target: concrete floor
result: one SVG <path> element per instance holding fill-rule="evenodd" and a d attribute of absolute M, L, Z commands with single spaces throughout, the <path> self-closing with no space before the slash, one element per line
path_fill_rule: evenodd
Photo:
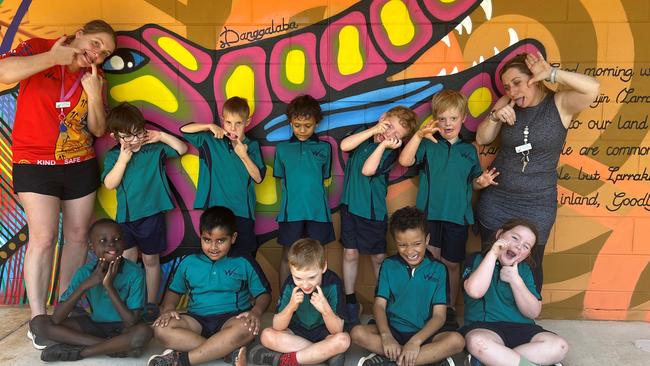
<path fill-rule="evenodd" d="M 569 354 L 563 364 L 567 366 L 600 366 L 604 365 L 631 366 L 650 366 L 650 323 L 636 322 L 586 321 L 560 320 L 542 320 L 538 323 L 545 328 L 561 335 L 567 339 L 571 347 Z M 29 309 L 22 307 L 0 307 L 0 365 L 27 365 L 44 364 L 40 359 L 40 352 L 34 349 L 26 336 Z M 57 363 L 63 365 L 67 364 L 82 365 L 145 365 L 150 354 L 162 352 L 162 347 L 153 342 L 147 348 L 144 355 L 137 359 L 118 359 L 106 357 L 93 358 L 73 363 Z M 346 354 L 346 366 L 355 366 L 359 358 L 368 353 L 354 346 Z M 267 314 L 264 319 L 264 323 L 269 324 L 271 315 Z M 223 362 L 213 362 L 208 365 L 227 365 Z M 462 365 L 462 356 L 454 358 Z M 644 342 L 638 340 L 649 340 Z"/>

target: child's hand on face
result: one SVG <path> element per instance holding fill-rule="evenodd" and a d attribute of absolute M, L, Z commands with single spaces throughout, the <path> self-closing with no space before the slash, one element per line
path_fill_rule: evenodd
<path fill-rule="evenodd" d="M 440 131 L 440 129 L 437 125 L 437 121 L 433 121 L 431 122 L 430 122 L 424 126 L 419 130 L 418 130 L 417 134 L 421 139 L 425 139 L 425 138 L 433 142 L 434 143 L 438 143 L 437 139 L 432 135 Z"/>
<path fill-rule="evenodd" d="M 210 124 L 209 127 L 209 129 L 212 133 L 214 137 L 214 138 L 221 139 L 224 137 L 225 133 L 225 132 L 221 127 L 214 124 Z"/>
<path fill-rule="evenodd" d="M 304 298 L 304 294 L 297 285 L 293 290 L 289 305 L 291 305 L 291 306 L 294 311 L 297 310 L 298 306 L 303 302 Z"/>
<path fill-rule="evenodd" d="M 392 335 L 381 335 L 381 339 L 383 351 L 384 351 L 384 355 L 396 363 L 398 359 L 402 352 L 402 348 Z"/>
<path fill-rule="evenodd" d="M 162 132 L 155 130 L 146 130 L 145 140 L 144 140 L 143 144 L 149 144 L 161 141 L 162 136 Z"/>
<path fill-rule="evenodd" d="M 87 288 L 91 288 L 103 282 L 107 272 L 108 264 L 103 258 L 99 258 L 95 268 L 91 274 L 86 280 Z"/>
<path fill-rule="evenodd" d="M 518 263 L 515 261 L 512 266 L 502 266 L 501 270 L 500 271 L 500 279 L 504 282 L 511 284 L 515 283 L 521 280 L 521 278 L 518 271 Z"/>
<path fill-rule="evenodd" d="M 508 241 L 502 239 L 498 239 L 493 245 L 490 251 L 497 257 L 509 248 L 509 242 L 506 242 Z"/>
<path fill-rule="evenodd" d="M 496 177 L 499 176 L 500 173 L 496 171 L 496 168 L 492 168 L 483 172 L 476 180 L 476 183 L 482 188 L 489 187 L 487 186 L 494 185 L 498 185 L 498 182 L 495 181 Z"/>
<path fill-rule="evenodd" d="M 331 307 L 330 307 L 329 303 L 324 295 L 320 286 L 316 286 L 316 290 L 312 292 L 310 299 L 310 303 L 322 314 L 331 311 Z"/>
<path fill-rule="evenodd" d="M 420 351 L 420 346 L 410 341 L 405 344 L 399 357 L 396 363 L 400 366 L 415 366 L 415 362 Z"/>
<path fill-rule="evenodd" d="M 390 127 L 390 123 L 386 118 L 384 113 L 379 119 L 377 124 L 373 126 L 373 135 L 376 135 L 385 133 Z"/>
<path fill-rule="evenodd" d="M 236 154 L 240 157 L 244 157 L 247 153 L 247 145 L 237 139 L 233 140 L 232 141 L 233 148 Z"/>
<path fill-rule="evenodd" d="M 259 316 L 252 312 L 248 311 L 237 315 L 237 319 L 244 319 L 244 326 L 248 328 L 249 332 L 254 335 L 258 335 L 260 328 L 260 320 Z"/>
<path fill-rule="evenodd" d="M 172 319 L 181 320 L 180 316 L 178 312 L 174 310 L 161 314 L 154 322 L 153 325 L 155 327 L 166 327 Z"/>
<path fill-rule="evenodd" d="M 381 142 L 381 143 L 385 148 L 390 149 L 398 149 L 402 144 L 402 140 L 396 137 L 391 137 L 393 138 L 386 139 Z"/>
<path fill-rule="evenodd" d="M 130 160 L 131 159 L 133 154 L 132 150 L 128 147 L 126 143 L 122 143 L 120 147 L 120 151 L 117 162 L 122 163 L 126 165 Z"/>
<path fill-rule="evenodd" d="M 114 280 L 118 271 L 119 264 L 122 258 L 123 257 L 119 256 L 115 260 L 110 262 L 106 273 L 103 279 L 102 283 L 105 288 L 107 288 L 112 287 L 113 283 Z"/>

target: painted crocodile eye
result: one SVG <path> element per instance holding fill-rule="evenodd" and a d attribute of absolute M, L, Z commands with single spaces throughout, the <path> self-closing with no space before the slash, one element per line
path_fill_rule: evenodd
<path fill-rule="evenodd" d="M 132 49 L 119 48 L 112 54 L 110 58 L 106 59 L 103 64 L 103 69 L 108 73 L 114 73 L 116 74 L 133 72 L 148 63 L 149 58 L 139 52 Z"/>

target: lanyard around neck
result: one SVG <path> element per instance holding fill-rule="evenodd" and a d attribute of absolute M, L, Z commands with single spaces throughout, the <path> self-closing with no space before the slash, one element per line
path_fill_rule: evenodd
<path fill-rule="evenodd" d="M 65 80 L 65 72 L 64 67 L 62 64 L 60 67 L 61 74 L 61 78 L 60 95 L 59 100 L 55 103 L 55 107 L 60 110 L 59 118 L 62 122 L 65 117 L 64 108 L 69 108 L 71 104 L 69 99 L 75 92 L 78 89 L 83 73 L 79 73 L 76 79 L 70 89 L 66 93 L 64 88 Z"/>

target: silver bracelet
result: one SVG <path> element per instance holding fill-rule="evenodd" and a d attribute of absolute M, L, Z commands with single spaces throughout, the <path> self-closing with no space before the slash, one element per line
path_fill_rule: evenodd
<path fill-rule="evenodd" d="M 549 78 L 546 80 L 553 84 L 557 83 L 556 82 L 556 77 L 558 69 L 558 67 L 552 67 L 552 69 L 550 73 Z"/>

